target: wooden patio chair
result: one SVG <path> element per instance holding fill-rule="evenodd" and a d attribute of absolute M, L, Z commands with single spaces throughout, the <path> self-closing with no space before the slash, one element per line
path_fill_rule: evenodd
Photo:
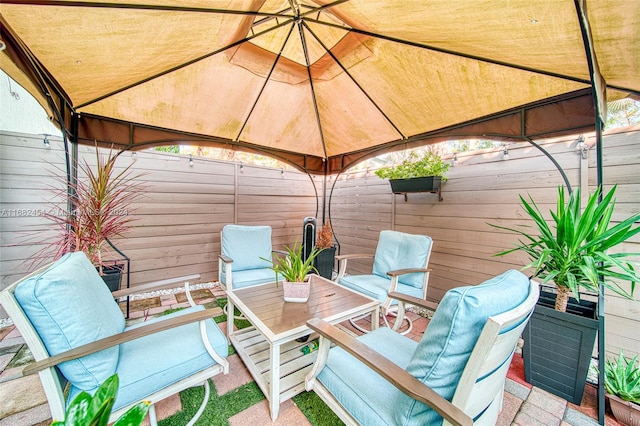
<path fill-rule="evenodd" d="M 77 252 L 68 254 L 13 284 L 0 293 L 0 301 L 24 339 L 36 361 L 23 370 L 24 375 L 38 372 L 54 420 L 64 420 L 67 404 L 83 390 L 91 394 L 111 375 L 118 373 L 119 388 L 109 423 L 113 422 L 131 406 L 143 400 L 150 401 L 149 420 L 152 425 L 156 425 L 155 403 L 192 386 L 205 385 L 205 397 L 191 424 L 201 415 L 208 401 L 209 391 L 209 378 L 220 373 L 227 374 L 229 366 L 227 361 L 228 347 L 226 337 L 211 318 L 222 313 L 221 308 L 209 309 L 196 305 L 188 294 L 193 306 L 171 314 L 127 327 L 122 313 L 113 295 L 124 296 L 140 291 L 134 288 L 111 293 L 84 253 Z M 68 385 L 68 399 L 63 395 Z"/>
<path fill-rule="evenodd" d="M 355 291 L 380 301 L 381 305 L 380 313 L 386 325 L 390 326 L 386 315 L 394 315 L 398 302 L 388 294 L 395 292 L 426 300 L 429 275 L 428 265 L 433 244 L 431 237 L 423 235 L 417 235 L 383 229 L 380 233 L 375 255 L 359 254 L 351 254 L 335 256 L 339 263 L 339 269 L 336 282 Z M 373 266 L 371 274 L 353 275 L 347 275 L 348 259 L 373 258 Z M 413 325 L 409 318 L 405 318 L 408 323 L 408 328 L 403 330 L 403 334 L 409 333 Z M 354 327 L 363 332 L 369 332 L 357 324 L 355 319 L 351 322 Z M 396 320 L 393 325 L 394 330 L 399 330 L 402 321 Z"/>
<path fill-rule="evenodd" d="M 510 270 L 477 286 L 462 287 L 449 290 L 443 298 L 419 343 L 386 328 L 380 328 L 356 338 L 319 319 L 309 320 L 307 326 L 321 335 L 317 359 L 306 379 L 306 389 L 315 391 L 346 424 L 379 425 L 436 425 L 443 424 L 470 425 L 494 425 L 501 407 L 505 380 L 518 339 L 532 313 L 539 294 L 539 286 L 518 271 Z M 397 293 L 390 295 L 404 301 L 407 297 Z M 420 301 L 409 297 L 408 303 L 416 303 Z"/>

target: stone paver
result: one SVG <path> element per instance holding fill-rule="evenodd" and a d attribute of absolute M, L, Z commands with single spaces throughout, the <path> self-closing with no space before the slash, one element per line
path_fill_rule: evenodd
<path fill-rule="evenodd" d="M 496 426 L 508 426 L 512 424 L 513 420 L 517 414 L 524 400 L 518 398 L 511 394 L 507 392 L 504 393 L 502 410 L 499 415 Z"/>
<path fill-rule="evenodd" d="M 0 418 L 4 418 L 12 415 L 46 403 L 47 401 L 38 374 L 32 375 L 0 383 L 0 399 L 2 402 L 0 405 Z"/>
<path fill-rule="evenodd" d="M 563 419 L 567 405 L 567 401 L 545 391 L 534 387 L 529 395 L 527 399 L 527 403 L 535 405 L 559 419 Z"/>
<path fill-rule="evenodd" d="M 157 420 L 159 421 L 169 417 L 182 409 L 182 405 L 180 400 L 180 396 L 176 394 L 164 399 L 155 404 L 156 416 Z M 142 426 L 148 426 L 150 425 L 148 416 L 143 420 Z"/>
<path fill-rule="evenodd" d="M 3 371 L 7 366 L 13 358 L 16 355 L 12 353 L 8 353 L 6 354 L 0 355 L 0 371 Z"/>
<path fill-rule="evenodd" d="M 221 396 L 238 387 L 253 381 L 252 377 L 242 361 L 238 355 L 235 354 L 228 357 L 227 359 L 230 365 L 229 374 L 219 374 L 213 377 L 212 378 L 216 388 L 217 394 Z"/>
<path fill-rule="evenodd" d="M 592 426 L 600 424 L 596 420 L 570 407 L 569 406 L 565 413 L 564 417 L 564 421 L 569 424 L 575 426 Z"/>
<path fill-rule="evenodd" d="M 505 391 L 509 393 L 522 400 L 526 400 L 531 392 L 531 389 L 516 382 L 512 380 L 507 380 L 505 384 Z"/>
<path fill-rule="evenodd" d="M 272 423 L 267 400 L 264 400 L 259 403 L 254 405 L 247 409 L 229 418 L 229 426 L 261 425 L 284 426 L 299 426 L 312 425 L 309 421 L 294 403 L 291 399 L 280 404 L 279 414 L 275 422 Z"/>
<path fill-rule="evenodd" d="M 538 425 L 553 426 L 559 426 L 562 419 L 557 417 L 553 414 L 546 411 L 537 405 L 530 403 L 528 400 L 523 403 L 521 408 L 514 420 L 514 424 L 522 426 L 534 426 Z"/>
<path fill-rule="evenodd" d="M 0 426 L 27 426 L 31 425 L 38 426 L 50 425 L 52 421 L 51 415 L 48 404 L 43 404 L 0 419 Z"/>

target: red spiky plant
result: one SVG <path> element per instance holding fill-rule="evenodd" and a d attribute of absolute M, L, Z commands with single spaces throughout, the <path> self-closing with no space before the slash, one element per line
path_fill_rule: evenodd
<path fill-rule="evenodd" d="M 117 156 L 110 151 L 108 156 L 101 155 L 96 147 L 97 166 L 94 170 L 86 160 L 78 164 L 79 175 L 77 181 L 68 192 L 65 178 L 58 179 L 65 184 L 64 189 L 56 189 L 59 196 L 70 197 L 72 209 L 64 214 L 46 213 L 45 217 L 53 222 L 58 228 L 58 236 L 41 251 L 57 259 L 68 252 L 83 251 L 102 275 L 105 262 L 105 255 L 111 250 L 108 241 L 121 236 L 131 228 L 131 202 L 140 195 L 143 189 L 142 182 L 137 180 L 142 174 L 133 175 L 130 165 L 119 171 L 115 167 Z"/>

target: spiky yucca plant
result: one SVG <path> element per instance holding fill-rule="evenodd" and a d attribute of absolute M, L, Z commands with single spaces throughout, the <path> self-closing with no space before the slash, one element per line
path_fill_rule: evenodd
<path fill-rule="evenodd" d="M 286 252 L 286 256 L 276 256 L 272 263 L 271 269 L 276 273 L 276 285 L 280 275 L 288 282 L 304 282 L 307 275 L 316 270 L 314 266 L 314 260 L 322 250 L 315 247 L 312 249 L 306 260 L 303 260 L 302 251 L 302 246 L 296 243 L 293 248 L 285 247 Z"/>
<path fill-rule="evenodd" d="M 55 224 L 59 229 L 58 237 L 44 249 L 44 253 L 52 253 L 55 259 L 69 252 L 83 251 L 101 273 L 105 260 L 105 254 L 109 251 L 108 240 L 118 237 L 130 229 L 132 219 L 130 207 L 133 200 L 140 195 L 143 188 L 142 183 L 136 180 L 142 174 L 133 175 L 130 165 L 120 171 L 116 170 L 116 156 L 110 151 L 108 156 L 101 156 L 96 146 L 97 165 L 95 171 L 86 160 L 77 164 L 80 173 L 77 183 L 71 187 L 71 194 L 67 195 L 66 180 L 60 179 L 66 188 L 56 190 L 61 197 L 71 197 L 72 211 L 65 214 L 48 213 L 44 215 Z"/>
<path fill-rule="evenodd" d="M 557 288 L 555 309 L 565 313 L 570 292 L 579 301 L 581 288 L 594 293 L 599 291 L 600 276 L 605 287 L 627 298 L 633 298 L 636 283 L 640 278 L 636 270 L 638 262 L 626 259 L 632 257 L 640 258 L 640 253 L 609 253 L 609 250 L 626 241 L 640 232 L 640 227 L 634 227 L 634 223 L 640 220 L 640 212 L 614 225 L 611 224 L 615 203 L 614 196 L 616 185 L 598 202 L 600 188 L 589 197 L 585 209 L 580 208 L 580 189 L 573 190 L 566 203 L 564 187 L 559 187 L 556 211 L 551 211 L 552 226 L 544 217 L 533 199 L 529 196 L 529 201 L 520 196 L 524 209 L 533 220 L 538 233 L 531 234 L 523 230 L 494 225 L 494 227 L 514 232 L 521 236 L 518 247 L 497 253 L 496 256 L 501 256 L 517 251 L 524 251 L 532 261 L 522 269 L 534 268 L 533 277 L 540 277 L 543 283 L 554 282 Z M 621 286 L 620 282 L 630 282 L 630 292 Z"/>

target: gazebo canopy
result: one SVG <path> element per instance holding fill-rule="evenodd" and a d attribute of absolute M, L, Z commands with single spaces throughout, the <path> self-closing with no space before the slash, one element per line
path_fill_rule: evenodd
<path fill-rule="evenodd" d="M 140 149 L 158 145 L 190 143 L 251 151 L 271 155 L 310 173 L 337 173 L 369 156 L 450 138 L 481 137 L 522 140 L 593 130 L 596 115 L 593 101 L 640 94 L 640 1 L 569 0 L 427 0 L 287 0 L 181 0 L 57 1 L 1 0 L 1 40 L 7 46 L 0 56 L 0 67 L 33 94 L 78 143 L 114 145 L 122 149 Z"/>

